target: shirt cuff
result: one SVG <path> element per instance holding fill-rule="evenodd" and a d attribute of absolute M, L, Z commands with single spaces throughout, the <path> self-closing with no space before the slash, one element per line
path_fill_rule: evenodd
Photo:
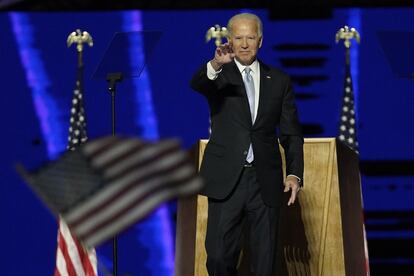
<path fill-rule="evenodd" d="M 211 66 L 211 62 L 208 62 L 207 65 L 207 77 L 211 80 L 215 80 L 218 76 L 218 75 L 222 70 L 221 68 L 219 71 L 215 71 L 212 65 Z"/>
<path fill-rule="evenodd" d="M 288 176 L 292 176 L 296 178 L 297 178 L 299 183 L 301 182 L 301 178 L 300 178 L 297 176 L 292 174 L 288 174 L 290 175 L 287 175 L 288 178 Z"/>

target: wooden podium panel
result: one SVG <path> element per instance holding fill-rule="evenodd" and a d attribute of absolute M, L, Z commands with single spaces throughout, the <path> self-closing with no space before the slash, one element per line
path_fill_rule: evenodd
<path fill-rule="evenodd" d="M 287 206 L 289 194 L 284 194 L 280 215 L 278 239 L 278 250 L 275 261 L 278 275 L 348 275 L 352 276 L 365 275 L 364 245 L 360 181 L 358 166 L 358 158 L 356 154 L 333 138 L 318 138 L 314 139 L 305 139 L 304 150 L 304 187 L 299 194 L 298 201 L 292 206 Z M 207 198 L 200 195 L 178 201 L 178 205 L 175 276 L 208 276 L 205 266 L 206 256 L 204 245 L 207 221 Z M 243 250 L 239 270 L 239 275 L 251 275 L 248 271 L 248 248 Z M 195 150 L 195 160 L 200 165 L 207 141 L 201 139 Z"/>

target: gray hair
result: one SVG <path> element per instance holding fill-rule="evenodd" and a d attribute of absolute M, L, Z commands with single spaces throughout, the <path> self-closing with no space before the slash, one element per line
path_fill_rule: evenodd
<path fill-rule="evenodd" d="M 239 13 L 241 14 L 237 14 L 230 18 L 228 22 L 227 27 L 230 37 L 232 33 L 232 24 L 233 24 L 235 20 L 241 19 L 252 20 L 256 22 L 257 26 L 257 32 L 260 38 L 263 34 L 262 20 L 256 15 L 251 13 Z"/>

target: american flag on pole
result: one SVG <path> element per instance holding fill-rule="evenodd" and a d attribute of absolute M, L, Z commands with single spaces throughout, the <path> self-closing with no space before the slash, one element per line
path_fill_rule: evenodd
<path fill-rule="evenodd" d="M 345 144 L 353 150 L 358 153 L 358 145 L 356 129 L 355 109 L 354 104 L 354 96 L 350 65 L 349 56 L 349 50 L 347 47 L 347 59 L 345 71 L 344 91 L 343 98 L 340 120 L 339 135 L 339 140 Z"/>
<path fill-rule="evenodd" d="M 56 259 L 55 276 L 65 275 L 72 276 L 79 276 L 83 275 L 88 276 L 97 276 L 97 259 L 95 249 L 85 249 L 80 243 L 72 234 L 65 222 L 59 216 L 59 222 Z M 86 120 L 83 102 L 82 68 L 78 68 L 78 74 L 76 83 L 76 87 L 73 94 L 71 110 L 68 143 L 67 149 L 72 151 L 79 147 L 83 143 L 87 141 Z M 59 183 L 58 179 L 55 183 Z M 81 179 L 76 181 L 82 181 Z"/>
<path fill-rule="evenodd" d="M 167 140 L 156 143 L 146 143 L 136 139 L 119 139 L 107 138 L 85 145 L 82 153 L 90 160 L 93 171 L 99 171 L 102 175 L 104 186 L 86 201 L 80 203 L 63 214 L 66 220 L 76 234 L 86 246 L 91 247 L 104 241 L 141 219 L 161 203 L 178 196 L 185 196 L 197 193 L 202 188 L 202 181 L 197 175 L 196 170 L 186 152 L 181 150 L 177 141 L 173 140 Z"/>
<path fill-rule="evenodd" d="M 338 136 L 339 140 L 345 144 L 359 155 L 359 146 L 357 138 L 355 108 L 353 86 L 352 78 L 351 74 L 350 57 L 350 50 L 347 46 L 346 51 L 346 59 L 345 72 L 344 89 L 342 105 L 340 121 L 339 134 Z M 368 246 L 366 234 L 364 218 L 362 213 L 363 226 L 364 246 L 366 273 L 367 276 L 370 276 L 369 261 Z M 363 206 L 363 201 L 362 190 L 361 192 L 361 196 L 362 208 Z"/>
<path fill-rule="evenodd" d="M 175 140 L 170 139 L 155 143 L 149 143 L 133 138 L 122 138 L 111 136 L 88 142 L 75 151 L 68 151 L 56 161 L 52 162 L 26 178 L 31 186 L 55 214 L 59 214 L 69 227 L 74 235 L 79 239 L 86 248 L 91 248 L 107 240 L 143 218 L 161 203 L 176 197 L 193 195 L 201 189 L 203 184 L 201 178 L 197 175 L 196 168 L 186 152 L 180 149 L 179 143 Z"/>

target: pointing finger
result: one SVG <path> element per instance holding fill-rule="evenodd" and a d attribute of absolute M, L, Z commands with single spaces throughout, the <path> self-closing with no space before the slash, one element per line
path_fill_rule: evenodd
<path fill-rule="evenodd" d="M 291 197 L 290 198 L 288 202 L 288 206 L 290 206 L 292 203 L 293 205 L 296 199 L 296 193 L 297 193 L 296 191 L 292 189 Z"/>

